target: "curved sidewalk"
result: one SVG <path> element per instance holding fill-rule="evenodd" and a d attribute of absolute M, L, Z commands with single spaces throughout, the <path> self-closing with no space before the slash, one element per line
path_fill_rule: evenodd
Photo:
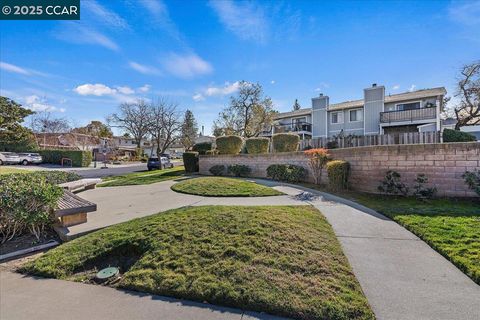
<path fill-rule="evenodd" d="M 176 182 L 169 181 L 143 186 L 103 188 L 83 192 L 81 197 L 97 203 L 98 211 L 89 217 L 89 223 L 71 228 L 78 234 L 135 218 L 183 206 L 202 205 L 294 205 L 310 204 L 319 209 L 331 224 L 339 240 L 361 286 L 378 319 L 394 319 L 398 320 L 423 319 L 447 320 L 454 319 L 479 319 L 480 311 L 480 287 L 447 260 L 414 235 L 393 221 L 374 211 L 352 202 L 338 197 L 293 185 L 283 184 L 265 180 L 251 179 L 280 190 L 288 194 L 282 196 L 246 198 L 209 198 L 176 193 L 170 190 L 170 186 Z M 76 306 L 64 305 L 77 310 L 83 302 L 93 300 L 98 293 L 109 309 L 121 304 L 126 309 L 131 303 L 133 310 L 141 309 L 139 315 L 151 315 L 157 318 L 161 314 L 163 319 L 215 319 L 216 315 L 197 313 L 185 314 L 167 309 L 150 314 L 142 308 L 157 308 L 149 304 L 154 298 L 132 297 L 128 301 L 117 298 L 118 290 L 95 286 L 85 286 L 81 284 L 49 279 L 39 283 L 48 283 L 51 290 L 65 290 L 64 287 L 70 287 L 75 290 L 86 290 L 79 287 L 87 287 L 93 292 L 79 298 Z M 29 292 L 38 288 L 32 278 L 12 280 L 13 275 L 2 275 L 2 308 L 13 308 L 3 301 L 11 298 L 13 293 L 19 291 L 15 284 L 25 280 L 32 281 L 19 297 L 26 301 L 47 299 L 37 293 L 30 299 Z M 309 191 L 319 197 L 308 201 L 294 197 L 304 191 Z M 111 304 L 108 298 L 110 294 L 119 304 Z M 127 312 L 123 314 L 123 319 L 131 318 Z M 234 319 L 221 314 L 220 319 Z M 168 316 L 177 312 L 178 318 Z M 43 309 L 49 307 L 42 302 Z M 87 302 L 83 308 L 90 308 Z M 5 282 L 10 284 L 5 290 Z M 20 301 L 18 308 L 24 303 Z"/>

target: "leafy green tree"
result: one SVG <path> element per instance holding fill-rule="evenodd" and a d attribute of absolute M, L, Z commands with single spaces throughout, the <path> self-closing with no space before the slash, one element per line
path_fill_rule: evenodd
<path fill-rule="evenodd" d="M 33 149 L 36 145 L 34 136 L 30 130 L 22 125 L 26 117 L 27 117 L 35 113 L 34 112 L 21 106 L 21 105 L 6 97 L 0 96 L 0 151 L 24 151 Z"/>
<path fill-rule="evenodd" d="M 100 121 L 91 121 L 90 124 L 89 124 L 84 127 L 74 128 L 72 132 L 91 135 L 96 137 L 103 138 L 110 138 L 114 135 L 113 134 L 111 130 L 108 126 L 104 124 Z"/>
<path fill-rule="evenodd" d="M 180 139 L 183 146 L 187 149 L 191 148 L 193 146 L 198 135 L 198 126 L 192 111 L 191 111 L 187 109 L 185 113 L 181 129 L 181 139 Z"/>

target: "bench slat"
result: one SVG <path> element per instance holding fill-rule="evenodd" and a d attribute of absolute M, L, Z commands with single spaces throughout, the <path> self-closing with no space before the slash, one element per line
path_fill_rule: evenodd
<path fill-rule="evenodd" d="M 62 196 L 57 203 L 57 207 L 54 211 L 56 217 L 60 217 L 73 214 L 80 213 L 92 212 L 97 210 L 97 205 L 87 200 L 81 198 L 75 194 L 65 189 Z"/>

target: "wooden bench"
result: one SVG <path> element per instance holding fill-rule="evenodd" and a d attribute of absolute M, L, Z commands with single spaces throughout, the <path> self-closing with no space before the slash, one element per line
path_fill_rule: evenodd
<path fill-rule="evenodd" d="M 57 207 L 54 211 L 55 217 L 60 219 L 61 226 L 66 227 L 76 225 L 82 223 L 87 222 L 87 213 L 92 212 L 97 210 L 97 205 L 93 203 L 81 198 L 77 195 L 65 189 L 62 196 L 57 203 Z"/>
<path fill-rule="evenodd" d="M 68 191 L 75 192 L 79 191 L 93 189 L 97 186 L 95 185 L 99 183 L 103 180 L 99 179 L 81 179 L 79 180 L 73 181 L 60 184 L 58 185 Z"/>

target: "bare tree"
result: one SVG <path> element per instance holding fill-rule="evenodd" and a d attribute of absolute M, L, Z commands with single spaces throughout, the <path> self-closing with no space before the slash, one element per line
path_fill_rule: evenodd
<path fill-rule="evenodd" d="M 220 113 L 218 118 L 214 123 L 214 131 L 240 135 L 246 137 L 251 137 L 258 136 L 267 126 L 272 124 L 274 115 L 273 104 L 270 97 L 264 96 L 262 86 L 259 84 L 250 83 L 245 81 L 241 81 L 238 95 L 230 98 L 230 105 Z"/>
<path fill-rule="evenodd" d="M 138 148 L 141 148 L 141 140 L 149 133 L 150 111 L 149 105 L 145 101 L 140 99 L 133 103 L 124 103 L 119 106 L 119 113 L 114 113 L 108 117 L 107 122 L 112 126 L 118 127 L 129 133 L 134 138 Z"/>
<path fill-rule="evenodd" d="M 181 129 L 180 113 L 178 111 L 178 105 L 175 103 L 169 102 L 164 99 L 159 99 L 157 102 L 149 106 L 149 118 L 148 131 L 156 148 L 158 158 L 171 145 L 176 141 L 177 135 Z"/>
<path fill-rule="evenodd" d="M 461 78 L 458 84 L 458 90 L 455 96 L 460 98 L 460 101 L 458 105 L 454 107 L 454 111 L 457 122 L 455 128 L 457 130 L 464 126 L 480 124 L 480 61 L 475 62 L 464 66 L 461 71 Z"/>
<path fill-rule="evenodd" d="M 46 111 L 33 114 L 31 118 L 31 127 L 34 132 L 39 133 L 65 133 L 70 132 L 71 128 L 69 121 L 65 118 L 57 118 L 53 116 L 51 112 Z"/>

